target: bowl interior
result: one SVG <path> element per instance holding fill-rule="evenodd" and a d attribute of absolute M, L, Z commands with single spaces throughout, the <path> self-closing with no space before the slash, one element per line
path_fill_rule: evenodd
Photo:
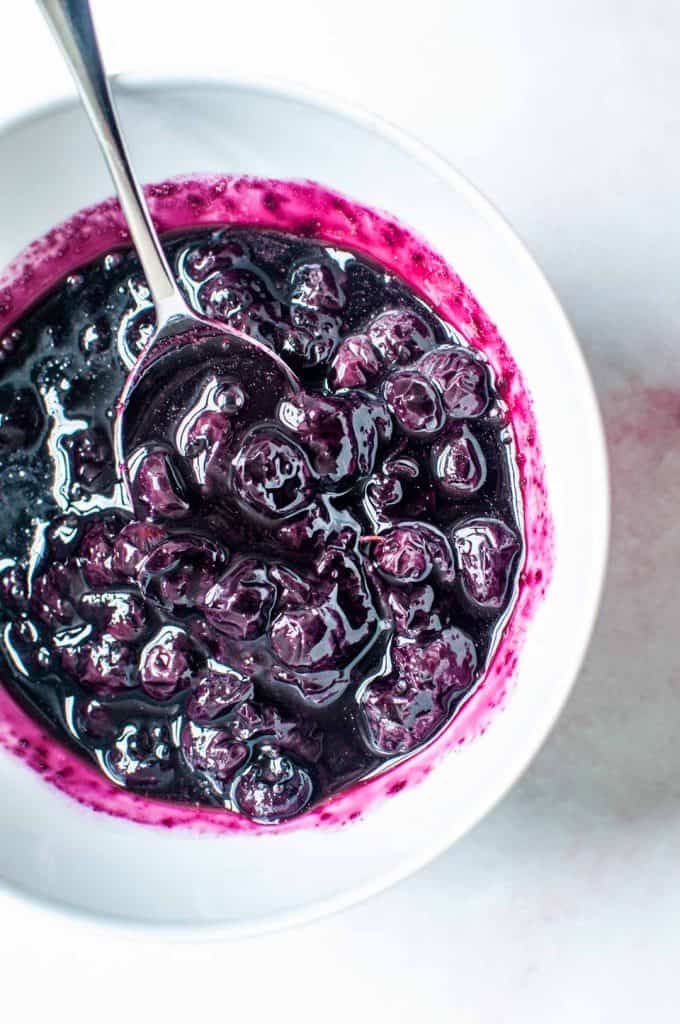
<path fill-rule="evenodd" d="M 380 804 L 352 827 L 265 836 L 205 836 L 138 825 L 91 812 L 56 791 L 0 749 L 0 879 L 38 897 L 120 919 L 167 925 L 219 925 L 223 930 L 246 931 L 287 923 L 347 904 L 399 878 L 437 853 L 478 820 L 511 784 L 541 743 L 568 693 L 585 648 L 596 611 L 604 565 L 607 533 L 607 476 L 601 428 L 591 385 L 576 343 L 556 301 L 534 263 L 507 226 L 469 185 L 421 148 L 375 122 L 294 94 L 220 81 L 160 83 L 122 80 L 116 88 L 133 155 L 142 179 L 151 181 L 198 171 L 260 174 L 280 178 L 313 178 L 372 206 L 390 211 L 422 235 L 451 263 L 500 329 L 520 367 L 535 403 L 556 535 L 554 580 L 530 627 L 513 696 L 482 738 L 447 757 L 423 782 Z M 3 188 L 0 192 L 0 267 L 8 263 L 24 245 L 81 207 L 111 194 L 111 185 L 83 114 L 73 103 L 35 114 L 0 133 Z"/>

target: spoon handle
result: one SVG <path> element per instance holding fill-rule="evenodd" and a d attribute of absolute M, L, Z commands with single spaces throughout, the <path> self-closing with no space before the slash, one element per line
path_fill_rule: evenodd
<path fill-rule="evenodd" d="M 61 48 L 74 77 L 91 124 L 103 152 L 155 305 L 158 331 L 175 317 L 188 315 L 187 306 L 172 274 L 153 225 L 146 201 L 132 169 L 120 128 L 108 79 L 106 75 L 93 21 L 89 0 L 37 0 Z"/>

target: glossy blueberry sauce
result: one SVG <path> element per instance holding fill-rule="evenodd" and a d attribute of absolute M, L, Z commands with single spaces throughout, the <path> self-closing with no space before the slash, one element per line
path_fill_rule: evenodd
<path fill-rule="evenodd" d="M 153 311 L 136 258 L 124 245 L 116 212 L 106 204 L 70 222 L 70 267 L 48 239 L 33 249 L 43 286 L 31 296 L 30 255 L 12 268 L 0 308 L 0 499 L 4 505 L 0 529 L 3 676 L 12 699 L 78 756 L 66 766 L 82 776 L 86 758 L 136 803 L 173 802 L 164 823 L 189 820 L 178 806 L 232 810 L 228 818 L 269 824 L 320 813 L 330 797 L 385 779 L 396 793 L 395 773 L 446 726 L 490 673 L 519 615 L 525 620 L 549 576 L 550 534 L 534 431 L 528 431 L 530 478 L 524 451 L 516 451 L 517 418 L 531 425 L 530 409 L 509 361 L 479 342 L 498 339 L 452 274 L 451 297 L 477 315 L 477 338 L 459 321 L 435 313 L 436 298 L 383 257 L 408 243 L 417 269 L 428 255 L 405 230 L 383 219 L 380 252 L 357 236 L 357 215 L 381 218 L 357 206 L 343 245 L 320 216 L 294 219 L 280 207 L 308 198 L 338 212 L 347 201 L 315 186 L 217 179 L 164 186 L 155 197 L 165 210 L 168 254 L 191 304 L 275 348 L 299 374 L 304 388 L 272 405 L 264 382 L 226 371 L 222 360 L 188 358 L 168 379 L 160 372 L 132 413 L 134 450 L 128 460 L 132 498 L 126 497 L 112 453 L 111 422 L 117 397 L 153 326 Z M 239 227 L 230 189 L 247 205 L 260 199 L 264 217 L 243 214 L 252 227 Z M 95 806 L 106 804 L 66 784 L 63 765 L 57 783 Z M 505 650 L 505 682 L 517 656 Z M 207 195 L 222 208 L 206 217 Z M 195 215 L 177 213 L 181 198 Z"/>

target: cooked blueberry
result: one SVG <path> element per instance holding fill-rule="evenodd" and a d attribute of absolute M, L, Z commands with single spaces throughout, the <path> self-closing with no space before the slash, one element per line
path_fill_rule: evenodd
<path fill-rule="evenodd" d="M 297 370 L 318 366 L 328 359 L 339 338 L 340 321 L 335 314 L 326 310 L 309 308 L 304 306 L 291 306 L 288 321 L 281 317 L 274 323 L 271 334 L 272 343 Z"/>
<path fill-rule="evenodd" d="M 373 557 L 378 568 L 386 578 L 402 583 L 412 583 L 421 581 L 429 575 L 432 565 L 424 538 L 421 532 L 414 528 L 406 527 L 393 530 L 375 542 Z"/>
<path fill-rule="evenodd" d="M 277 540 L 283 550 L 310 552 L 330 546 L 342 549 L 355 547 L 361 532 L 361 526 L 358 520 L 346 510 L 340 513 L 333 498 L 323 494 L 319 499 L 308 506 L 303 513 L 290 519 L 277 532 Z"/>
<path fill-rule="evenodd" d="M 373 524 L 384 524 L 392 522 L 396 518 L 426 516 L 433 511 L 435 504 L 434 490 L 418 459 L 403 455 L 398 450 L 393 455 L 389 455 L 383 460 L 381 471 L 375 474 L 366 482 L 362 504 L 367 515 Z"/>
<path fill-rule="evenodd" d="M 481 446 L 469 428 L 465 424 L 450 429 L 446 436 L 436 441 L 432 451 L 433 474 L 437 482 L 446 493 L 458 497 L 466 497 L 475 493 L 485 484 L 487 472 L 486 462 Z"/>
<path fill-rule="evenodd" d="M 399 587 L 390 590 L 387 596 L 387 604 L 394 622 L 395 628 L 398 635 L 412 637 L 416 639 L 427 633 L 440 633 L 442 628 L 442 620 L 436 605 L 435 591 L 430 584 L 422 585 L 407 589 Z"/>
<path fill-rule="evenodd" d="M 181 736 L 181 748 L 184 758 L 191 769 L 205 774 L 220 794 L 225 792 L 226 784 L 230 782 L 236 771 L 248 758 L 249 752 L 246 744 L 232 739 L 228 733 L 216 728 L 205 728 L 191 722 L 184 726 Z"/>
<path fill-rule="evenodd" d="M 113 452 L 108 438 L 101 430 L 85 429 L 69 435 L 62 443 L 69 453 L 72 464 L 72 478 L 86 490 L 103 492 L 110 488 L 114 480 Z"/>
<path fill-rule="evenodd" d="M 293 610 L 282 613 L 275 618 L 271 630 L 271 638 L 272 648 L 276 656 L 287 666 L 298 669 L 318 669 L 322 667 L 331 667 L 342 647 L 345 631 L 339 614 L 329 605 L 299 610 Z"/>
<path fill-rule="evenodd" d="M 344 298 L 341 286 L 336 277 L 331 265 L 319 263 L 308 263 L 295 267 L 291 275 L 290 284 L 290 304 L 297 304 L 317 310 L 326 309 L 338 310 L 343 306 Z"/>
<path fill-rule="evenodd" d="M 285 428 L 293 433 L 310 452 L 316 472 L 334 483 L 338 483 L 346 478 L 369 473 L 373 467 L 380 440 L 389 436 L 389 414 L 383 403 L 373 397 L 358 393 L 334 396 L 302 392 L 279 404 L 279 418 Z"/>
<path fill-rule="evenodd" d="M 483 363 L 466 349 L 458 346 L 442 346 L 422 357 L 418 364 L 420 371 L 438 387 L 442 395 L 444 405 L 449 415 L 455 418 L 471 418 L 481 416 L 486 410 L 489 403 L 489 387 L 488 372 Z"/>
<path fill-rule="evenodd" d="M 132 649 L 126 644 L 106 632 L 71 647 L 62 649 L 62 662 L 74 679 L 85 684 L 85 686 L 101 696 L 106 696 L 136 685 L 136 660 Z"/>
<path fill-rule="evenodd" d="M 267 298 L 268 290 L 263 279 L 250 271 L 234 269 L 221 272 L 208 279 L 202 286 L 198 294 L 199 302 L 203 312 L 216 319 L 227 320 L 246 310 L 255 303 Z"/>
<path fill-rule="evenodd" d="M 277 541 L 284 550 L 300 551 L 308 549 L 315 549 L 326 541 L 330 527 L 328 509 L 328 505 L 320 498 L 307 506 L 303 512 L 288 519 L 277 531 Z"/>
<path fill-rule="evenodd" d="M 440 584 L 451 584 L 455 577 L 455 568 L 453 552 L 448 539 L 442 531 L 433 526 L 424 524 L 418 524 L 419 528 L 423 533 L 429 554 L 433 564 L 436 575 Z"/>
<path fill-rule="evenodd" d="M 431 328 L 422 317 L 413 312 L 404 309 L 387 311 L 381 314 L 370 323 L 367 333 L 369 338 L 388 366 L 395 363 L 403 365 L 412 361 L 418 356 L 432 348 L 434 344 L 434 338 Z"/>
<path fill-rule="evenodd" d="M 459 629 L 451 627 L 442 632 L 438 638 L 422 645 L 410 641 L 396 647 L 393 653 L 394 673 L 389 679 L 370 684 L 362 694 L 361 705 L 370 741 L 375 750 L 382 755 L 389 756 L 406 753 L 430 737 L 447 718 L 451 698 L 469 688 L 473 680 L 477 662 L 475 648 L 471 639 Z"/>
<path fill-rule="evenodd" d="M 214 455 L 216 448 L 228 442 L 232 433 L 232 428 L 230 417 L 222 412 L 211 410 L 200 413 L 191 421 L 182 437 L 178 438 L 178 446 L 181 453 L 190 459 L 200 461 L 201 465 L 196 475 L 200 483 L 204 482 L 207 475 L 207 465 Z"/>
<path fill-rule="evenodd" d="M 88 584 L 94 587 L 106 587 L 122 580 L 122 575 L 114 564 L 114 546 L 118 531 L 116 521 L 109 519 L 94 519 L 91 524 L 87 525 L 78 550 L 77 561 Z"/>
<path fill-rule="evenodd" d="M 514 531 L 500 520 L 479 518 L 466 521 L 454 530 L 453 539 L 457 561 L 462 577 L 463 587 L 468 597 L 474 602 L 486 608 L 498 609 L 503 606 L 508 592 L 511 569 L 520 550 L 521 545 Z"/>
<path fill-rule="evenodd" d="M 148 621 L 144 602 L 134 594 L 127 591 L 101 591 L 85 593 L 81 597 L 78 604 L 79 612 L 85 620 L 93 622 L 116 639 L 127 642 L 138 639 L 144 631 Z"/>
<path fill-rule="evenodd" d="M 338 347 L 332 360 L 329 376 L 330 385 L 335 389 L 350 388 L 363 388 L 370 387 L 376 380 L 382 371 L 382 365 L 376 350 L 368 336 L 364 335 L 356 335 L 344 339 Z"/>
<path fill-rule="evenodd" d="M 363 570 L 356 556 L 345 550 L 332 546 L 327 546 L 313 564 L 319 580 L 320 592 L 326 592 L 345 623 L 345 643 L 348 648 L 364 638 L 376 619 L 376 614 Z"/>
<path fill-rule="evenodd" d="M 117 735 L 114 743 L 103 757 L 110 776 L 119 784 L 148 789 L 165 788 L 171 783 L 173 776 L 172 754 L 173 748 L 169 729 L 165 723 L 151 721 L 126 723 Z"/>
<path fill-rule="evenodd" d="M 393 663 L 401 678 L 411 685 L 417 686 L 431 684 L 443 691 L 453 690 L 460 691 L 467 689 L 473 680 L 477 662 L 476 650 L 472 639 L 460 629 L 452 626 L 443 631 L 438 638 L 425 645 L 414 645 L 406 643 L 397 646 L 393 656 Z"/>
<path fill-rule="evenodd" d="M 279 603 L 281 607 L 286 608 L 301 607 L 308 603 L 311 595 L 311 584 L 303 579 L 299 573 L 283 565 L 274 565 L 269 567 L 268 573 L 269 577 L 278 587 Z"/>
<path fill-rule="evenodd" d="M 236 494 L 253 510 L 268 517 L 278 517 L 288 515 L 306 503 L 311 492 L 311 472 L 304 454 L 299 448 L 275 430 L 265 432 L 255 431 L 248 436 L 233 460 L 233 483 Z"/>
<path fill-rule="evenodd" d="M 248 257 L 248 247 L 243 239 L 229 234 L 220 232 L 211 240 L 209 249 L 205 246 L 199 246 L 194 252 L 194 259 L 190 261 L 194 271 L 199 272 L 204 271 L 212 259 L 215 265 L 225 268 L 231 268 L 238 265 Z"/>
<path fill-rule="evenodd" d="M 185 689 L 191 682 L 197 667 L 198 660 L 190 639 L 184 630 L 171 626 L 164 626 L 150 639 L 141 652 L 139 663 L 139 672 L 142 688 L 152 697 L 158 700 L 164 700 L 180 689 Z"/>
<path fill-rule="evenodd" d="M 135 504 L 141 514 L 156 518 L 176 519 L 184 517 L 189 510 L 189 505 L 186 499 L 186 489 L 178 468 L 169 452 L 161 449 L 139 451 L 131 456 L 130 461 L 131 490 Z"/>
<path fill-rule="evenodd" d="M 253 682 L 234 670 L 224 666 L 209 668 L 192 682 L 192 694 L 187 704 L 187 713 L 196 723 L 207 723 L 228 713 L 244 702 L 252 699 L 254 692 Z"/>
<path fill-rule="evenodd" d="M 161 544 L 167 537 L 165 530 L 159 525 L 143 522 L 131 522 L 122 529 L 116 537 L 113 546 L 112 564 L 114 569 L 123 576 L 136 577 L 143 561 L 149 553 Z"/>
<path fill-rule="evenodd" d="M 292 306 L 290 312 L 291 324 L 294 332 L 300 332 L 312 339 L 318 350 L 318 362 L 327 357 L 337 341 L 339 333 L 339 321 L 336 316 L 326 311 L 310 309 L 300 306 Z"/>
<path fill-rule="evenodd" d="M 251 640 L 261 635 L 265 629 L 276 598 L 276 588 L 269 580 L 264 566 L 252 559 L 246 559 L 230 567 L 205 595 L 203 607 L 206 618 L 217 630 L 238 639 Z"/>
<path fill-rule="evenodd" d="M 229 472 L 230 446 L 238 416 L 247 404 L 247 397 L 239 382 L 226 380 L 209 375 L 192 405 L 183 411 L 176 431 L 175 442 L 177 449 L 190 463 L 195 480 L 209 495 L 219 488 L 224 489 Z"/>
<path fill-rule="evenodd" d="M 179 253 L 178 262 L 192 280 L 198 282 L 202 282 L 219 267 L 227 269 L 232 267 L 247 257 L 247 250 L 244 244 L 237 239 L 213 239 L 205 243 L 194 245 Z"/>
<path fill-rule="evenodd" d="M 239 776 L 232 790 L 237 806 L 253 819 L 268 822 L 283 820 L 300 813 L 307 805 L 312 797 L 313 785 L 308 773 L 289 759 L 280 755 L 275 749 L 264 749 L 260 755 L 258 762 L 246 768 Z"/>
<path fill-rule="evenodd" d="M 290 356 L 294 365 L 304 368 L 316 367 L 325 362 L 331 352 L 337 328 L 335 321 L 330 318 L 311 313 L 306 310 L 296 316 L 297 323 L 291 324 L 281 320 L 273 324 L 272 335 L 274 347 L 286 357 Z"/>
<path fill-rule="evenodd" d="M 29 605 L 33 614 L 47 626 L 54 628 L 72 621 L 74 612 L 71 596 L 71 589 L 74 570 L 72 566 L 62 563 L 54 563 L 41 575 L 34 577 L 31 584 L 31 593 Z"/>
<path fill-rule="evenodd" d="M 419 437 L 432 436 L 441 430 L 444 423 L 444 413 L 439 395 L 435 389 L 423 375 L 415 371 L 398 371 L 387 379 L 384 386 L 384 394 L 390 409 L 402 429 L 408 434 Z"/>
<path fill-rule="evenodd" d="M 404 496 L 404 487 L 398 478 L 381 473 L 372 477 L 367 481 L 365 489 L 365 501 L 370 519 L 377 519 L 390 518 L 392 511 L 399 506 Z"/>
<path fill-rule="evenodd" d="M 423 523 L 406 523 L 374 539 L 373 559 L 380 572 L 388 579 L 396 583 L 407 584 L 423 581 L 434 568 L 441 582 L 449 583 L 453 581 L 455 573 L 453 554 L 448 541 L 442 532 L 433 527 Z"/>
<path fill-rule="evenodd" d="M 141 564 L 138 575 L 143 592 L 149 601 L 175 614 L 189 613 L 201 606 L 207 593 L 214 584 L 227 559 L 227 552 L 201 536 L 178 535 L 154 548 Z"/>

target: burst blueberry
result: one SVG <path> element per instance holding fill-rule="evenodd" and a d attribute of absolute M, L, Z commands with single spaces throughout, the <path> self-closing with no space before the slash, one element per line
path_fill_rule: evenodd
<path fill-rule="evenodd" d="M 304 671 L 332 666 L 342 646 L 344 630 L 341 618 L 329 604 L 321 607 L 283 612 L 273 620 L 271 631 L 271 642 L 274 653 L 286 666 Z"/>
<path fill-rule="evenodd" d="M 441 400 L 436 390 L 423 375 L 415 371 L 404 371 L 393 373 L 384 384 L 384 394 L 390 409 L 402 430 L 415 437 L 432 437 L 440 431 L 445 421 Z"/>
<path fill-rule="evenodd" d="M 139 671 L 142 688 L 152 697 L 158 700 L 165 700 L 179 689 L 187 688 L 190 684 L 197 667 L 198 658 L 192 647 L 190 639 L 185 631 L 173 626 L 164 626 L 148 642 L 140 654 Z"/>
<path fill-rule="evenodd" d="M 252 681 L 230 667 L 213 665 L 192 681 L 192 694 L 187 704 L 187 712 L 193 721 L 199 723 L 208 723 L 232 711 L 239 705 L 252 699 L 254 695 L 254 686 Z"/>
<path fill-rule="evenodd" d="M 278 517 L 288 515 L 306 503 L 311 493 L 311 473 L 306 458 L 299 447 L 274 430 L 253 432 L 246 439 L 233 460 L 232 477 L 235 492 L 242 501 L 257 513 L 270 517 Z"/>
<path fill-rule="evenodd" d="M 410 363 L 418 356 L 432 348 L 435 343 L 432 329 L 422 316 L 404 309 L 396 309 L 382 313 L 370 323 L 367 332 L 369 338 L 388 366 Z"/>
<path fill-rule="evenodd" d="M 182 479 L 180 471 L 170 452 L 162 449 L 150 449 L 135 453 L 130 457 L 131 471 L 131 489 L 136 508 L 144 515 L 161 519 L 175 519 L 184 517 L 190 509 L 186 497 L 186 487 Z"/>
<path fill-rule="evenodd" d="M 409 641 L 396 646 L 393 655 L 394 674 L 391 678 L 370 685 L 362 695 L 361 704 L 365 725 L 372 744 L 381 754 L 389 756 L 406 753 L 431 736 L 447 720 L 450 698 L 467 689 L 473 680 L 477 664 L 475 647 L 470 637 L 455 627 L 450 627 L 428 643 L 415 644 Z"/>
<path fill-rule="evenodd" d="M 316 310 L 325 309 L 337 310 L 342 308 L 344 297 L 341 286 L 331 265 L 319 263 L 306 263 L 295 267 L 291 274 L 289 300 L 291 305 L 296 304 Z"/>
<path fill-rule="evenodd" d="M 100 519 L 93 519 L 86 527 L 78 550 L 77 561 L 88 584 L 94 587 L 106 587 L 121 580 L 121 576 L 114 564 L 114 546 L 117 533 L 120 527 L 115 517 Z"/>
<path fill-rule="evenodd" d="M 330 384 L 334 389 L 353 388 L 365 388 L 373 385 L 381 373 L 382 365 L 380 359 L 372 342 L 366 335 L 356 335 L 344 339 L 339 345 L 331 362 L 329 377 Z"/>
<path fill-rule="evenodd" d="M 227 551 L 200 535 L 180 534 L 153 548 L 139 566 L 138 577 L 144 594 L 150 602 L 159 606 L 176 616 L 197 612 L 228 559 Z"/>
<path fill-rule="evenodd" d="M 450 428 L 447 434 L 436 442 L 432 450 L 432 465 L 435 479 L 443 491 L 451 496 L 465 498 L 474 494 L 482 488 L 486 480 L 487 472 L 486 461 L 480 444 L 470 429 L 465 424 Z"/>
<path fill-rule="evenodd" d="M 205 775 L 214 789 L 222 796 L 228 792 L 229 785 L 237 769 L 247 761 L 249 754 L 247 744 L 232 740 L 229 734 L 220 729 L 202 727 L 190 722 L 184 726 L 181 736 L 181 749 L 186 762 L 192 771 Z"/>
<path fill-rule="evenodd" d="M 490 389 L 488 371 L 480 359 L 472 354 L 470 350 L 457 346 L 441 346 L 422 357 L 418 364 L 420 371 L 438 387 L 442 395 L 444 405 L 449 415 L 455 418 L 472 418 L 481 416 L 486 410 L 489 404 Z"/>
<path fill-rule="evenodd" d="M 86 639 L 83 643 L 62 651 L 62 664 L 67 665 L 72 677 L 100 696 L 109 696 L 136 685 L 136 661 L 133 650 L 126 644 L 106 632 Z"/>
<path fill-rule="evenodd" d="M 109 439 L 100 429 L 84 429 L 68 436 L 63 443 L 72 460 L 72 476 L 85 490 L 104 492 L 110 488 L 114 479 L 113 453 Z"/>
<path fill-rule="evenodd" d="M 509 587 L 511 570 L 521 546 L 516 534 L 503 522 L 497 519 L 478 518 L 467 520 L 453 531 L 453 542 L 465 592 L 476 605 L 491 609 L 500 609 L 505 602 Z"/>
<path fill-rule="evenodd" d="M 276 589 L 268 577 L 265 567 L 253 559 L 245 559 L 234 565 L 208 590 L 202 603 L 206 618 L 215 629 L 240 640 L 253 640 L 265 631 L 276 596 Z"/>
<path fill-rule="evenodd" d="M 145 558 L 167 538 L 167 534 L 163 528 L 156 524 L 135 521 L 124 526 L 117 535 L 113 544 L 112 563 L 113 569 L 122 576 L 136 577 Z"/>

